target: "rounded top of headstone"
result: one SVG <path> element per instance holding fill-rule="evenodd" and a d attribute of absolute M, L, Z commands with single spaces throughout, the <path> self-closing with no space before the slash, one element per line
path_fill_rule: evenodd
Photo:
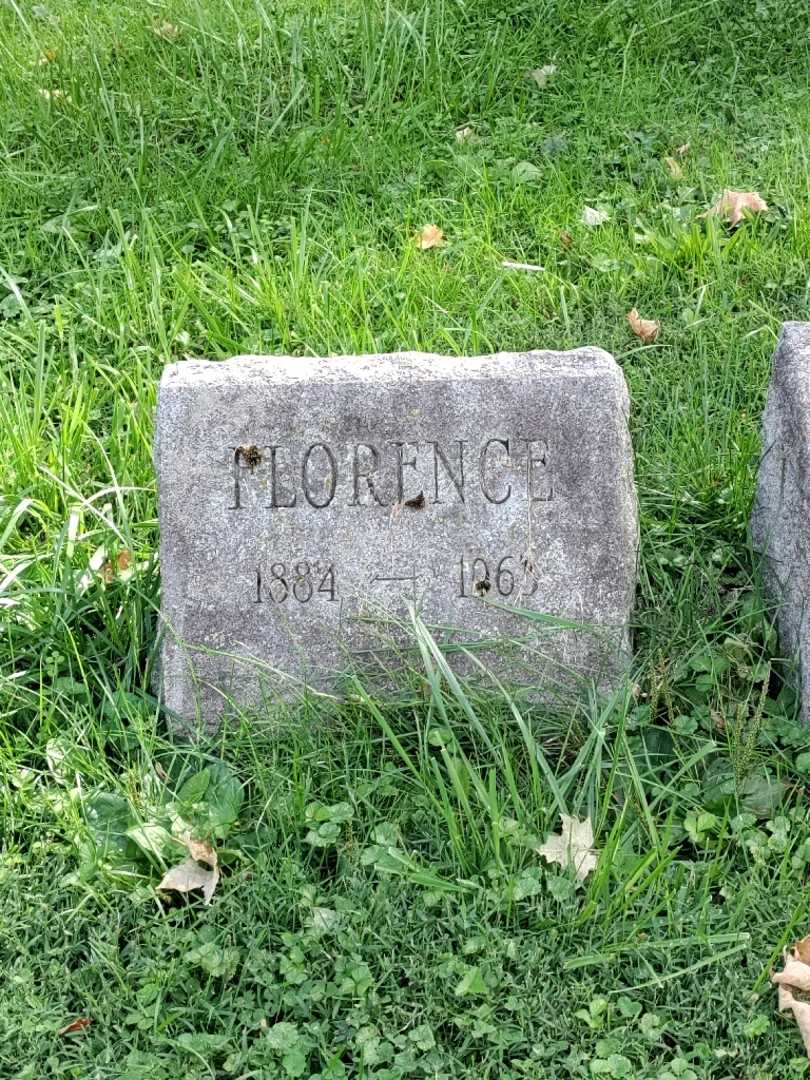
<path fill-rule="evenodd" d="M 188 360 L 170 364 L 163 370 L 163 384 L 213 384 L 226 383 L 247 385 L 254 381 L 287 383 L 301 381 L 334 382 L 384 380 L 392 381 L 435 380 L 473 380 L 503 377 L 528 378 L 534 376 L 585 377 L 611 374 L 622 379 L 621 372 L 612 355 L 600 348 L 588 346 L 572 350 L 559 352 L 549 351 L 503 352 L 473 356 L 459 356 L 414 352 L 323 357 L 242 355 L 220 361 Z"/>

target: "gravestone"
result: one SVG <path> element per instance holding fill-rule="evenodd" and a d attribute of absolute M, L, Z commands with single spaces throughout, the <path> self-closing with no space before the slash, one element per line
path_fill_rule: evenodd
<path fill-rule="evenodd" d="M 475 653 L 449 650 L 449 661 L 470 675 L 485 667 L 512 683 L 561 685 L 580 675 L 612 687 L 626 666 L 637 551 L 637 518 L 625 379 L 612 357 L 599 349 L 585 348 L 565 353 L 537 352 L 458 358 L 413 353 L 335 358 L 239 357 L 223 362 L 189 361 L 166 367 L 159 388 L 155 453 L 160 505 L 163 625 L 162 678 L 165 705 L 186 724 L 214 725 L 229 703 L 251 707 L 305 686 L 333 691 L 345 671 L 389 671 L 409 637 L 401 628 L 416 612 L 442 644 L 477 644 Z"/>
<path fill-rule="evenodd" d="M 751 526 L 754 547 L 762 555 L 763 581 L 767 595 L 777 603 L 777 625 L 782 656 L 798 663 L 795 674 L 801 695 L 803 720 L 810 723 L 810 323 L 788 322 L 783 325 L 774 356 L 762 431 L 762 454 Z"/>

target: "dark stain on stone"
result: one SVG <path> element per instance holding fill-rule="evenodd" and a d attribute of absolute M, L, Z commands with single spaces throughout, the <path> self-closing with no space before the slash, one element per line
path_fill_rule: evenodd
<path fill-rule="evenodd" d="M 262 454 L 257 445 L 243 445 L 236 448 L 236 458 L 237 462 L 241 461 L 252 470 L 262 462 Z"/>

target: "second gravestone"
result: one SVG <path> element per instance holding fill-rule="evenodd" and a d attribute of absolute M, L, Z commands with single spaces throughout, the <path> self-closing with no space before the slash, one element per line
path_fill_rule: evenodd
<path fill-rule="evenodd" d="M 810 323 L 788 322 L 783 325 L 774 356 L 762 431 L 762 454 L 751 524 L 753 545 L 763 558 L 763 584 L 768 595 L 777 605 L 777 623 L 782 653 L 786 659 L 797 664 L 795 676 L 801 695 L 802 720 L 810 724 Z"/>
<path fill-rule="evenodd" d="M 404 636 L 381 625 L 387 615 L 401 622 L 416 610 L 440 642 L 478 643 L 475 655 L 497 675 L 542 689 L 583 674 L 609 687 L 626 667 L 637 552 L 637 517 L 626 385 L 611 355 L 589 348 L 563 353 L 536 352 L 463 358 L 416 354 L 328 358 L 240 357 L 224 362 L 191 361 L 167 366 L 160 384 L 155 452 L 159 485 L 164 634 L 162 676 L 165 705 L 187 723 L 214 724 L 228 701 L 252 707 L 303 684 L 333 689 L 348 668 L 383 669 L 395 654 L 384 649 Z M 476 666 L 456 652 L 453 662 L 472 671 Z"/>

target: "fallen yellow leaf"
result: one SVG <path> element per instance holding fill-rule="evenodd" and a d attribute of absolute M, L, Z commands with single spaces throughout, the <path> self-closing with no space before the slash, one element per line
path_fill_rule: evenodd
<path fill-rule="evenodd" d="M 664 160 L 665 165 L 672 178 L 676 180 L 680 180 L 683 178 L 684 174 L 682 166 L 672 156 L 666 156 Z"/>
<path fill-rule="evenodd" d="M 418 243 L 421 250 L 427 250 L 442 246 L 444 239 L 444 235 L 443 230 L 434 224 L 425 224 L 417 237 Z"/>
<path fill-rule="evenodd" d="M 534 850 L 550 862 L 555 862 L 564 868 L 573 867 L 579 880 L 584 880 L 597 864 L 598 858 L 593 848 L 593 831 L 589 817 L 580 822 L 576 818 L 561 814 L 562 825 L 560 834 L 551 834 L 545 842 Z"/>
<path fill-rule="evenodd" d="M 660 331 L 660 325 L 658 321 L 647 319 L 642 319 L 635 307 L 627 315 L 627 321 L 634 334 L 641 339 L 644 344 L 652 344 L 656 339 Z"/>
<path fill-rule="evenodd" d="M 727 189 L 722 194 L 715 204 L 701 216 L 719 215 L 724 216 L 731 226 L 737 225 L 743 218 L 745 212 L 756 213 L 767 210 L 768 206 L 757 192 L 744 192 Z"/>

